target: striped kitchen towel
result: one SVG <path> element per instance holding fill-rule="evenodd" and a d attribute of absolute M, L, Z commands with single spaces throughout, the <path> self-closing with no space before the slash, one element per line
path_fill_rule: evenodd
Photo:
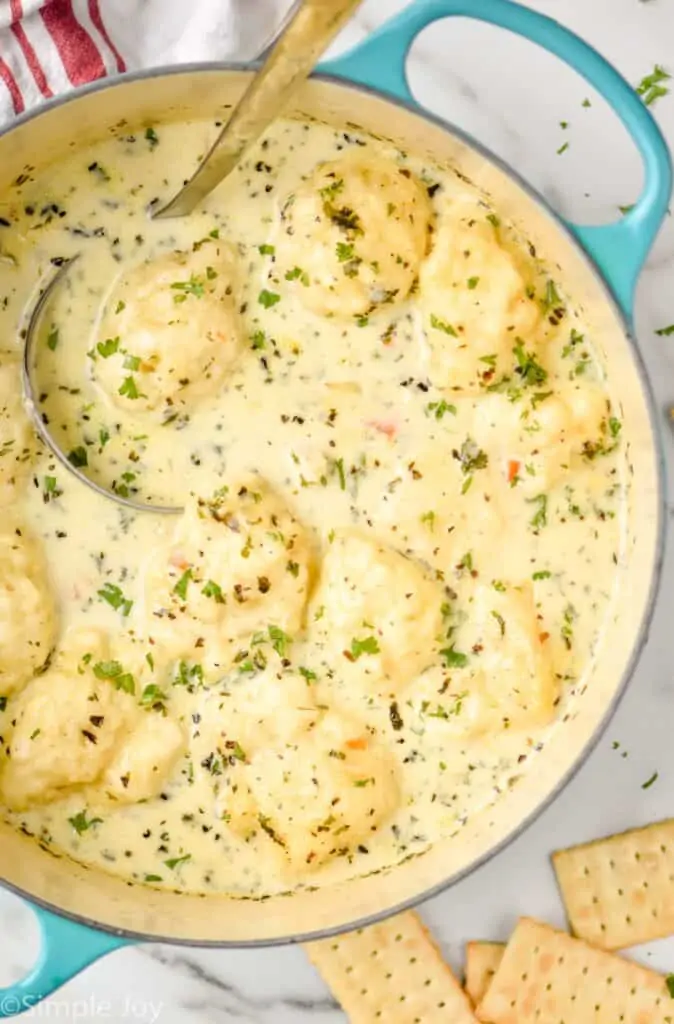
<path fill-rule="evenodd" d="M 151 66 L 209 60 L 252 59 L 272 40 L 292 0 L 117 0 L 0 0 L 0 125 L 38 103 L 71 88 L 108 75 Z"/>

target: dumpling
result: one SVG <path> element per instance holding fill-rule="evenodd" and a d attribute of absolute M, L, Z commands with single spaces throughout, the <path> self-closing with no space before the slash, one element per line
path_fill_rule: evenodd
<path fill-rule="evenodd" d="M 277 250 L 277 265 L 303 305 L 319 315 L 346 318 L 366 315 L 382 305 L 399 303 L 405 299 L 416 281 L 420 265 L 427 251 L 431 221 L 431 206 L 426 190 L 410 171 L 391 160 L 365 152 L 350 153 L 337 160 L 321 164 L 286 201 L 282 211 L 281 235 Z"/>
<path fill-rule="evenodd" d="M 22 389 L 18 361 L 12 353 L 0 352 L 0 508 L 7 506 L 15 500 L 17 495 L 17 488 L 26 476 L 33 453 L 33 436 L 30 423 L 22 403 Z"/>
<path fill-rule="evenodd" d="M 339 665 L 339 675 L 348 680 L 351 675 L 368 689 L 385 694 L 397 692 L 422 671 L 436 656 L 436 640 L 442 629 L 442 607 L 445 597 L 442 587 L 428 576 L 419 563 L 371 537 L 351 531 L 342 531 L 335 536 L 326 553 L 314 602 L 314 611 L 310 637 L 331 663 Z"/>
<path fill-rule="evenodd" d="M 157 409 L 165 421 L 194 406 L 199 400 L 217 393 L 241 350 L 241 329 L 233 291 L 234 269 L 231 253 L 220 242 L 210 241 L 189 252 L 175 251 L 137 265 L 121 277 L 108 297 L 95 344 L 89 354 L 95 379 L 116 405 L 134 413 Z"/>
<path fill-rule="evenodd" d="M 545 726 L 553 719 L 558 688 L 547 646 L 547 635 L 536 611 L 531 581 L 503 583 L 500 590 L 484 585 L 477 586 L 464 623 L 456 632 L 456 641 L 451 648 L 454 664 L 440 673 L 430 674 L 421 687 L 415 690 L 413 702 L 427 726 L 460 734 L 477 735 L 484 732 Z"/>
<path fill-rule="evenodd" d="M 474 392 L 509 372 L 513 364 L 513 350 L 517 337 L 526 338 L 536 328 L 541 316 L 540 307 L 527 293 L 531 283 L 511 252 L 500 242 L 496 228 L 488 219 L 488 209 L 470 196 L 452 202 L 448 207 L 439 227 L 431 254 L 422 266 L 420 277 L 420 299 L 429 353 L 428 368 L 431 380 L 437 387 Z"/>
<path fill-rule="evenodd" d="M 54 644 L 56 633 L 56 613 L 41 549 L 25 530 L 8 521 L 0 529 L 0 697 L 8 697 L 45 665 Z"/>
<path fill-rule="evenodd" d="M 358 723 L 334 712 L 326 712 L 304 737 L 264 746 L 250 753 L 245 762 L 238 762 L 220 801 L 222 815 L 233 830 L 245 838 L 256 832 L 280 849 L 292 869 L 318 868 L 330 858 L 368 842 L 396 809 L 400 799 L 395 762 L 389 753 Z"/>
<path fill-rule="evenodd" d="M 186 740 L 182 729 L 178 723 L 171 718 L 150 710 L 142 712 L 135 727 L 127 739 L 123 740 L 106 769 L 100 787 L 107 797 L 120 803 L 134 803 L 157 796 L 185 750 Z"/>
<path fill-rule="evenodd" d="M 154 555 L 147 575 L 145 608 L 146 632 L 173 657 L 192 657 L 196 650 L 205 670 L 227 670 L 240 647 L 258 630 L 280 630 L 280 635 L 294 635 L 302 627 L 310 583 L 312 554 L 308 534 L 284 502 L 260 477 L 253 476 L 231 488 L 224 487 L 210 499 L 193 500 L 178 523 L 171 544 Z"/>
<path fill-rule="evenodd" d="M 366 841 L 399 805 L 396 761 L 376 738 L 375 730 L 348 716 L 330 709 L 325 703 L 315 673 L 305 667 L 288 667 L 288 662 L 276 654 L 267 652 L 262 660 L 247 658 L 218 689 L 209 689 L 202 695 L 190 748 L 195 770 L 210 781 L 214 794 L 215 814 L 245 840 L 256 836 L 268 853 L 279 853 L 293 868 L 317 867 L 331 857 Z"/>
<path fill-rule="evenodd" d="M 532 404 L 527 402 L 512 402 L 504 395 L 491 395 L 484 398 L 476 412 L 476 434 L 480 442 L 489 448 L 493 455 L 493 461 L 500 457 L 504 474 L 510 484 L 527 493 L 539 493 L 555 485 L 581 455 L 590 458 L 598 451 L 605 451 L 615 443 L 611 430 L 610 405 L 606 393 L 599 386 L 588 381 L 574 381 L 555 386 L 554 392 L 549 391 Z"/>
<path fill-rule="evenodd" d="M 74 788 L 96 782 L 131 724 L 136 706 L 131 696 L 116 688 L 109 679 L 99 678 L 100 666 L 106 664 L 108 656 L 107 644 L 100 632 L 87 630 L 76 636 L 50 669 L 29 684 L 12 705 L 12 718 L 16 724 L 10 736 L 5 764 L 0 777 L 0 792 L 7 806 L 19 810 L 33 803 L 45 803 L 67 794 Z"/>

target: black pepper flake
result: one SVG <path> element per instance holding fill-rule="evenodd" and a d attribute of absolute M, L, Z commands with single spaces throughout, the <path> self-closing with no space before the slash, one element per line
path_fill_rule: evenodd
<path fill-rule="evenodd" d="M 82 735 L 90 742 L 95 745 L 96 745 L 98 741 L 96 735 L 91 732 L 87 730 L 81 730 Z"/>
<path fill-rule="evenodd" d="M 396 732 L 403 728 L 404 724 L 403 720 L 400 714 L 398 703 L 394 701 L 390 704 L 389 711 L 389 716 L 392 727 Z"/>

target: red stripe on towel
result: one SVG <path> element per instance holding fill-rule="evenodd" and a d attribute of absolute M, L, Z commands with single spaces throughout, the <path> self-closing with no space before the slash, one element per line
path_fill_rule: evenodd
<path fill-rule="evenodd" d="M 123 72 L 127 70 L 126 63 L 110 37 L 105 25 L 100 11 L 99 0 L 88 0 L 88 6 L 89 14 L 93 23 L 112 53 L 115 59 L 118 71 Z"/>
<path fill-rule="evenodd" d="M 75 17 L 72 6 L 72 0 L 54 0 L 40 11 L 43 22 L 57 49 L 69 81 L 74 85 L 80 85 L 105 76 L 106 70 L 100 52 L 89 34 Z"/>
<path fill-rule="evenodd" d="M 21 22 L 23 16 L 22 5 L 22 0 L 11 0 L 11 15 L 12 19 L 11 30 L 17 41 L 24 55 L 26 62 L 38 88 L 45 97 L 52 97 L 53 93 L 49 85 L 41 64 L 34 49 L 27 36 Z"/>
<path fill-rule="evenodd" d="M 16 80 L 8 64 L 0 56 L 0 78 L 5 84 L 10 94 L 15 114 L 21 114 L 25 108 L 23 97 Z"/>

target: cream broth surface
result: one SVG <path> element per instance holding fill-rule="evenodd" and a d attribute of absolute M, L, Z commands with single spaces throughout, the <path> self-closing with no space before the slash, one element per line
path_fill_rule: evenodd
<path fill-rule="evenodd" d="M 332 882 L 390 865 L 456 832 L 535 765 L 536 754 L 590 676 L 618 579 L 628 494 L 620 421 L 605 374 L 561 281 L 551 281 L 543 264 L 463 179 L 378 140 L 314 123 L 280 120 L 257 150 L 192 218 L 149 221 L 147 205 L 174 192 L 218 130 L 212 122 L 115 129 L 108 139 L 12 186 L 0 201 L 2 358 L 14 395 L 21 387 L 10 353 L 19 351 L 21 317 L 50 261 L 81 254 L 46 317 L 39 350 L 40 410 L 76 465 L 122 495 L 182 506 L 201 497 L 193 519 L 135 512 L 98 496 L 72 477 L 39 442 L 28 440 L 21 473 L 7 482 L 5 547 L 24 528 L 43 554 L 54 613 L 52 664 L 32 681 L 35 664 L 2 692 L 0 788 L 10 821 L 73 858 L 136 881 L 183 890 L 259 895 Z M 114 329 L 116 315 L 129 329 L 135 269 L 184 253 L 181 272 L 165 286 L 168 317 L 207 337 L 212 309 L 233 352 L 211 392 L 146 410 L 141 358 Z M 222 653 L 209 618 L 202 637 L 190 619 L 191 650 L 181 647 L 184 607 L 198 595 L 208 615 L 241 613 L 227 576 L 195 534 L 211 516 L 215 529 L 240 529 L 236 502 L 251 499 L 266 510 L 267 488 L 291 518 L 300 541 L 288 541 L 272 511 L 266 541 L 242 534 L 238 558 L 278 542 L 288 548 L 280 576 L 257 575 L 260 593 L 286 592 Z M 90 677 L 120 722 L 110 757 L 134 728 L 154 781 L 152 795 L 131 799 L 140 771 L 132 753 L 116 778 L 109 758 L 83 780 L 67 766 L 80 758 L 69 729 L 53 723 L 74 698 L 64 686 Z M 369 173 L 354 188 L 337 173 L 311 184 L 321 163 L 347 160 L 345 174 L 384 159 L 423 195 L 412 213 L 397 217 L 408 193 L 385 204 L 391 223 L 353 219 Z M 392 260 L 388 240 L 422 217 L 430 233 L 409 240 L 411 255 Z M 327 245 L 337 246 L 337 284 L 324 293 L 317 286 Z M 153 590 L 156 573 L 167 575 L 178 624 Z M 78 741 L 103 756 L 95 725 L 79 730 Z M 203 365 L 181 378 L 184 394 L 204 383 Z M 29 743 L 40 744 L 41 781 L 30 773 Z M 27 708 L 32 686 L 53 675 L 53 687 Z M 305 810 L 333 785 L 322 820 Z M 2 611 L 3 645 L 17 644 L 8 612 Z M 312 201 L 326 219 L 327 244 L 310 216 Z M 37 724 L 18 743 L 18 712 Z M 356 287 L 368 273 L 372 279 L 367 310 Z M 2 458 L 18 451 L 0 434 Z M 56 758 L 65 763 L 57 783 L 50 775 Z M 380 288 L 386 273 L 397 274 L 394 289 Z M 426 247 L 416 273 L 414 245 Z M 375 188 L 389 188 L 383 170 Z"/>

